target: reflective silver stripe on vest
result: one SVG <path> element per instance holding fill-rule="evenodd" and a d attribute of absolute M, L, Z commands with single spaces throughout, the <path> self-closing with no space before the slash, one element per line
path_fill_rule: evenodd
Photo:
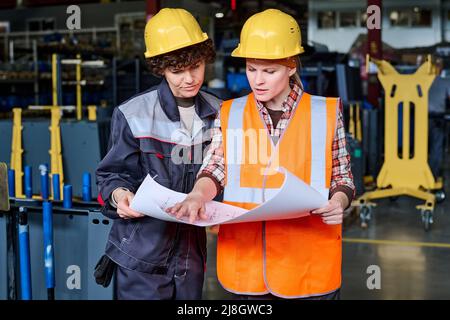
<path fill-rule="evenodd" d="M 240 178 L 242 158 L 243 142 L 243 125 L 244 111 L 248 97 L 246 96 L 240 98 L 234 99 L 230 108 L 228 124 L 226 132 L 226 167 L 227 183 L 224 189 L 224 201 L 247 203 L 263 203 L 263 191 L 265 196 L 266 201 L 274 196 L 279 189 L 268 189 L 244 187 L 240 187 Z"/>
<path fill-rule="evenodd" d="M 328 199 L 329 190 L 326 187 L 326 159 L 327 117 L 326 98 L 318 96 L 311 96 L 311 170 L 310 185 Z"/>

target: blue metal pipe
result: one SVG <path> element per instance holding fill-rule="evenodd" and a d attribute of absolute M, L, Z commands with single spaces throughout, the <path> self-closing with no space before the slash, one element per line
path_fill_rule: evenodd
<path fill-rule="evenodd" d="M 52 205 L 50 202 L 45 201 L 43 204 L 43 221 L 44 243 L 44 259 L 46 280 L 46 284 L 48 296 L 48 300 L 54 300 L 55 277 L 54 264 L 53 232 Z"/>
<path fill-rule="evenodd" d="M 61 201 L 60 190 L 60 175 L 58 174 L 53 174 L 52 178 L 53 194 L 53 200 Z"/>
<path fill-rule="evenodd" d="M 25 194 L 26 198 L 32 198 L 33 193 L 32 190 L 32 167 L 30 166 L 25 166 L 24 170 L 25 190 Z"/>
<path fill-rule="evenodd" d="M 44 200 L 48 200 L 49 198 L 49 186 L 48 169 L 47 165 L 43 164 L 39 166 L 41 181 L 41 195 Z"/>
<path fill-rule="evenodd" d="M 8 181 L 9 197 L 15 198 L 15 171 L 11 169 L 9 169 L 8 172 Z"/>
<path fill-rule="evenodd" d="M 63 207 L 66 208 L 72 208 L 72 185 L 64 185 L 63 190 Z"/>
<path fill-rule="evenodd" d="M 91 191 L 91 177 L 90 173 L 86 172 L 83 174 L 83 178 L 82 197 L 83 201 L 87 202 L 92 200 Z"/>
<path fill-rule="evenodd" d="M 28 225 L 26 208 L 20 206 L 19 211 L 19 245 L 20 267 L 20 272 L 21 296 L 22 300 L 31 300 L 32 298 L 31 274 L 30 257 L 29 234 L 29 227 Z"/>

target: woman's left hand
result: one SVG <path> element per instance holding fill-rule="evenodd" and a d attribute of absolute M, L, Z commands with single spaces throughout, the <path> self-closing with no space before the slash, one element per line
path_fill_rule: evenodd
<path fill-rule="evenodd" d="M 342 199 L 341 195 L 338 195 L 339 192 L 332 197 L 324 207 L 314 210 L 310 213 L 317 214 L 321 216 L 322 220 L 325 224 L 332 225 L 342 224 L 343 220 L 344 210 L 346 206 L 346 199 Z"/>

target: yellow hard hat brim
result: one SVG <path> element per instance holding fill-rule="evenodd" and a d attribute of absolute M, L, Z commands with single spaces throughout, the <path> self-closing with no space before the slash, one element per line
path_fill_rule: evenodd
<path fill-rule="evenodd" d="M 150 58 L 161 55 L 184 48 L 197 44 L 201 43 L 209 39 L 208 35 L 205 33 L 203 33 L 202 39 L 198 41 L 190 42 L 187 44 L 180 44 L 176 46 L 171 47 L 170 49 L 161 51 L 157 53 L 152 54 L 147 51 L 144 54 L 145 58 Z"/>
<path fill-rule="evenodd" d="M 242 51 L 239 45 L 237 48 L 232 51 L 231 55 L 232 57 L 243 58 L 265 59 L 271 60 L 288 58 L 292 56 L 298 55 L 304 53 L 304 49 L 301 45 L 296 51 L 292 52 L 292 54 L 288 55 L 277 55 L 275 54 L 271 55 L 265 52 L 264 53 L 252 52 L 242 52 Z"/>

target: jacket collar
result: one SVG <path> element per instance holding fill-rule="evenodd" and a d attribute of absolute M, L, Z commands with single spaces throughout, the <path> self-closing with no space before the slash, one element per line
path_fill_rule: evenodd
<path fill-rule="evenodd" d="M 170 120 L 175 122 L 180 120 L 180 116 L 177 104 L 172 92 L 165 78 L 163 78 L 162 82 L 158 85 L 157 90 L 159 99 L 163 110 L 166 115 Z M 195 98 L 195 110 L 197 115 L 202 119 L 215 116 L 216 115 L 216 111 L 206 100 L 199 92 Z"/>

